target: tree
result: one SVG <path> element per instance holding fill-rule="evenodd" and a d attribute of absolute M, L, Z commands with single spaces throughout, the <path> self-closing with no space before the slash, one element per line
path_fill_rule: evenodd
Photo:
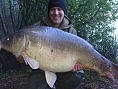
<path fill-rule="evenodd" d="M 118 6 L 118 1 L 116 2 L 115 2 L 111 0 L 88 0 L 82 1 L 84 0 L 78 0 L 70 2 L 72 0 L 67 0 L 68 2 L 68 8 L 69 10 L 68 15 L 73 21 L 74 26 L 78 31 L 78 35 L 83 38 L 90 42 L 101 54 L 107 57 L 113 61 L 115 61 L 114 59 L 116 58 L 117 46 L 116 38 L 113 37 L 112 34 L 114 31 L 116 29 L 109 24 L 113 23 L 118 17 L 118 10 L 117 12 Z"/>
<path fill-rule="evenodd" d="M 24 27 L 25 26 L 33 24 L 40 20 L 42 20 L 43 17 L 46 12 L 47 1 L 43 0 L 20 0 L 19 3 L 19 8 L 21 19 L 20 28 Z"/>

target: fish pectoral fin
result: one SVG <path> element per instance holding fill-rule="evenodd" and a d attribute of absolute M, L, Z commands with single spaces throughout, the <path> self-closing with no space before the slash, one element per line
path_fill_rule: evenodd
<path fill-rule="evenodd" d="M 52 88 L 54 86 L 55 82 L 57 79 L 57 77 L 55 73 L 47 71 L 45 71 L 45 75 L 47 84 Z"/>
<path fill-rule="evenodd" d="M 26 64 L 30 64 L 28 65 L 33 69 L 38 69 L 39 67 L 39 63 L 34 59 L 29 57 L 28 55 L 24 54 L 23 53 L 23 57 L 24 59 Z"/>

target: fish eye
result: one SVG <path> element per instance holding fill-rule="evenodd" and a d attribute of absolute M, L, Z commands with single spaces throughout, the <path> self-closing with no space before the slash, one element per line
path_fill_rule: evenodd
<path fill-rule="evenodd" d="M 9 40 L 9 37 L 6 39 Z"/>

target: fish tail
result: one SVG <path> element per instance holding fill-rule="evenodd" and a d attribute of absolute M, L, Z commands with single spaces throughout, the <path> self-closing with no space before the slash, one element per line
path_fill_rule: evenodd
<path fill-rule="evenodd" d="M 110 71 L 107 71 L 101 74 L 100 75 L 100 76 L 109 80 L 113 82 L 116 80 L 114 79 L 118 79 L 118 65 L 112 62 L 111 63 L 111 67 Z"/>

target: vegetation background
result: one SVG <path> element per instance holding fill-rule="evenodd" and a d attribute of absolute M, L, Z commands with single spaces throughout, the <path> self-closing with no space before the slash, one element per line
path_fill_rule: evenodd
<path fill-rule="evenodd" d="M 118 21 L 118 0 L 66 0 L 67 4 L 67 16 L 72 20 L 73 24 L 77 31 L 79 36 L 83 38 L 92 44 L 95 48 L 98 51 L 107 58 L 112 61 L 116 63 L 118 63 L 118 39 L 117 35 L 115 35 L 114 31 L 115 29 L 113 25 L 112 25 L 117 19 Z M 2 38 L 15 31 L 19 30 L 25 26 L 31 25 L 37 22 L 42 20 L 44 16 L 47 11 L 47 4 L 48 0 L 0 0 L 0 38 Z M 6 59 L 8 63 L 9 61 L 7 60 L 11 60 L 9 56 L 9 58 L 5 55 L 9 55 L 9 53 L 3 50 L 0 53 L 0 57 L 1 69 L 6 62 Z M 13 66 L 12 69 L 15 69 L 16 67 L 17 66 Z M 92 75 L 94 75 L 96 76 L 93 72 Z"/>

